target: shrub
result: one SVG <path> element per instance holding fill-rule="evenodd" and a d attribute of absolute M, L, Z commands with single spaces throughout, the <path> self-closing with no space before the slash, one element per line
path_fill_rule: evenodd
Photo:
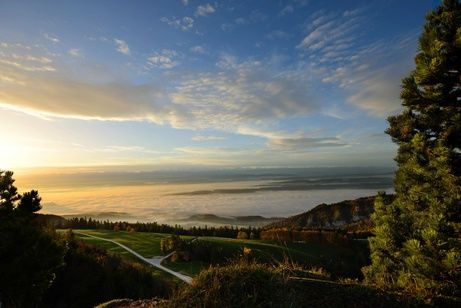
<path fill-rule="evenodd" d="M 207 270 L 201 272 L 194 280 L 192 284 L 173 296 L 169 304 L 170 307 L 280 307 L 289 306 L 289 292 L 285 289 L 286 281 L 283 274 L 273 268 L 254 263 L 239 262 L 222 267 L 212 267 Z"/>

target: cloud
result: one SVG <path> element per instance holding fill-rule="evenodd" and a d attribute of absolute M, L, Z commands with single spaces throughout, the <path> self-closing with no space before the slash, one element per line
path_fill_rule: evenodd
<path fill-rule="evenodd" d="M 136 153 L 155 154 L 162 153 L 162 152 L 154 150 L 141 146 L 136 146 L 116 145 L 106 146 L 97 148 L 93 147 L 84 147 L 77 145 L 76 147 L 82 148 L 84 151 L 91 152 L 115 153 L 132 152 Z"/>
<path fill-rule="evenodd" d="M 385 117 L 399 110 L 399 102 L 398 97 L 400 81 L 404 74 L 411 69 L 411 62 L 409 61 L 414 53 L 415 39 L 415 33 L 405 34 L 391 41 L 378 41 L 362 36 L 361 32 L 355 30 L 364 26 L 364 18 L 361 16 L 367 12 L 362 8 L 341 12 L 333 12 L 317 11 L 308 18 L 306 29 L 307 33 L 296 48 L 300 51 L 318 71 L 323 71 L 318 77 L 325 83 L 335 84 L 346 98 L 347 103 L 351 106 L 357 107 L 376 117 Z"/>
<path fill-rule="evenodd" d="M 205 135 L 197 135 L 191 138 L 193 139 L 191 140 L 196 141 L 212 141 L 221 140 L 225 140 L 226 138 L 221 136 Z"/>
<path fill-rule="evenodd" d="M 164 69 L 170 69 L 178 65 L 179 63 L 176 59 L 178 55 L 176 51 L 167 49 L 164 49 L 160 52 L 158 52 L 151 55 L 147 60 L 147 65 L 150 67 L 158 67 Z"/>
<path fill-rule="evenodd" d="M 210 4 L 208 3 L 204 5 L 199 5 L 196 10 L 195 15 L 198 16 L 206 16 L 215 12 L 217 10 Z"/>
<path fill-rule="evenodd" d="M 80 80 L 66 74 L 66 70 L 52 72 L 46 71 L 26 71 L 17 66 L 0 62 L 1 81 L 0 94 L 0 104 L 5 108 L 19 110 L 42 117 L 54 117 L 119 121 L 148 121 L 177 128 L 196 129 L 212 129 L 228 132 L 248 132 L 248 127 L 269 128 L 279 121 L 288 117 L 303 116 L 318 110 L 319 102 L 311 90 L 308 81 L 288 72 L 282 73 L 279 68 L 272 67 L 271 61 L 240 60 L 230 55 L 222 56 L 221 63 L 216 72 L 198 72 L 171 71 L 162 75 L 161 81 L 145 84 L 132 84 L 108 78 L 94 82 L 88 79 Z M 177 65 L 178 54 L 172 50 L 165 49 L 150 56 L 146 66 L 168 69 Z"/>
<path fill-rule="evenodd" d="M 0 50 L 0 63 L 8 67 L 12 67 L 17 68 L 24 71 L 33 72 L 53 72 L 57 69 L 53 65 L 53 61 L 50 57 L 44 56 L 37 56 L 22 52 L 30 52 L 30 48 L 25 48 L 19 45 L 19 53 L 12 52 L 8 51 L 4 52 Z M 1 46 L 4 50 L 13 46 L 5 44 Z M 14 80 L 14 78 L 3 76 L 2 80 Z M 18 48 L 16 45 L 15 48 Z M 2 72 L 5 73 L 5 71 Z"/>
<path fill-rule="evenodd" d="M 147 120 L 158 123 L 164 123 L 163 117 L 169 113 L 161 107 L 162 91 L 156 91 L 154 87 L 138 86 L 116 83 L 101 85 L 90 84 L 85 82 L 67 79 L 62 77 L 43 76 L 37 75 L 28 76 L 22 75 L 21 79 L 25 84 L 24 86 L 11 84 L 5 90 L 0 92 L 0 104 L 6 107 L 10 106 L 24 110 L 31 114 L 35 112 L 40 115 L 70 118 L 107 120 L 121 121 L 126 120 Z"/>
<path fill-rule="evenodd" d="M 13 61 L 6 59 L 0 59 L 0 63 L 5 64 L 19 68 L 23 70 L 32 72 L 37 71 L 46 71 L 50 72 L 55 71 L 55 68 L 53 66 L 45 65 L 43 66 L 29 65 L 19 62 Z"/>
<path fill-rule="evenodd" d="M 401 106 L 399 97 L 400 87 L 400 74 L 393 70 L 385 70 L 380 73 L 375 71 L 376 75 L 362 81 L 357 85 L 348 87 L 355 89 L 355 92 L 347 98 L 347 102 L 352 105 L 356 106 L 366 111 L 372 115 L 379 117 L 386 117 L 400 110 Z"/>
<path fill-rule="evenodd" d="M 298 79 L 297 76 L 283 75 L 276 75 L 267 67 L 268 63 L 253 61 L 238 62 L 233 56 L 226 56 L 217 64 L 223 71 L 216 74 L 212 73 L 189 74 L 183 75 L 171 96 L 172 100 L 175 104 L 188 107 L 190 116 L 187 121 L 194 123 L 193 126 L 198 128 L 211 127 L 227 131 L 236 131 L 238 127 L 245 126 L 251 123 L 258 123 L 269 122 L 291 116 L 310 114 L 318 108 L 318 101 L 309 89 L 309 85 L 303 80 Z"/>
<path fill-rule="evenodd" d="M 124 40 L 118 39 L 114 39 L 114 42 L 116 46 L 116 50 L 121 53 L 126 55 L 130 55 L 130 49 L 128 45 Z"/>
<path fill-rule="evenodd" d="M 253 10 L 250 14 L 248 18 L 250 22 L 255 23 L 263 22 L 267 20 L 269 17 L 265 14 L 261 12 L 258 10 Z"/>
<path fill-rule="evenodd" d="M 307 150 L 315 148 L 332 147 L 343 147 L 349 145 L 340 139 L 336 137 L 321 137 L 315 138 L 301 137 L 296 138 L 280 138 L 270 139 L 267 144 L 271 148 L 279 150 L 291 151 L 296 150 Z"/>
<path fill-rule="evenodd" d="M 235 27 L 235 25 L 230 23 L 223 23 L 222 25 L 221 23 L 221 28 L 223 31 L 228 32 L 232 31 Z"/>
<path fill-rule="evenodd" d="M 61 41 L 60 40 L 58 37 L 50 35 L 46 33 L 44 33 L 43 36 L 48 40 L 55 44 Z"/>
<path fill-rule="evenodd" d="M 247 23 L 247 22 L 244 18 L 240 17 L 238 19 L 237 17 L 234 21 L 235 24 L 238 25 L 243 25 Z"/>
<path fill-rule="evenodd" d="M 18 48 L 27 50 L 31 50 L 31 47 L 29 46 L 24 45 L 20 43 L 14 43 L 0 42 L 0 48 L 6 48 L 4 49 L 11 48 Z"/>
<path fill-rule="evenodd" d="M 349 62 L 338 68 L 322 80 L 325 82 L 336 83 L 344 90 L 347 97 L 347 103 L 353 106 L 358 107 L 373 116 L 384 118 L 400 110 L 401 106 L 399 97 L 401 80 L 411 69 L 413 65 L 411 58 L 415 51 L 416 41 L 416 36 L 413 32 L 397 38 L 392 42 L 386 41 L 380 41 L 357 47 L 356 51 L 348 56 Z"/>
<path fill-rule="evenodd" d="M 76 57 L 82 57 L 81 50 L 77 48 L 73 48 L 69 49 L 67 53 L 71 56 Z"/>
<path fill-rule="evenodd" d="M 198 54 L 206 54 L 206 51 L 204 47 L 197 45 L 190 48 L 191 53 L 192 52 Z"/>
<path fill-rule="evenodd" d="M 276 122 L 292 117 L 304 116 L 319 110 L 320 105 L 318 100 L 310 89 L 309 81 L 272 58 L 261 62 L 253 59 L 240 60 L 231 54 L 223 54 L 217 64 L 217 71 L 201 72 L 170 71 L 164 74 L 161 82 L 135 85 L 112 78 L 111 82 L 101 80 L 97 82 L 72 78 L 66 74 L 66 70 L 56 71 L 25 70 L 20 67 L 31 61 L 40 67 L 51 60 L 45 57 L 28 55 L 16 56 L 19 66 L 0 62 L 0 105 L 4 108 L 18 110 L 41 117 L 53 117 L 118 121 L 147 121 L 182 129 L 210 129 L 273 140 L 270 144 L 274 147 L 286 139 L 298 140 L 304 136 L 298 133 L 282 132 L 276 130 Z M 146 66 L 167 69 L 178 65 L 178 53 L 173 50 L 165 49 L 150 56 Z M 223 140 L 221 136 L 204 134 L 193 136 L 194 141 Z M 104 151 L 129 150 L 122 148 L 108 148 Z"/>
<path fill-rule="evenodd" d="M 189 0 L 181 0 L 182 4 L 185 6 L 187 6 L 189 2 Z"/>
<path fill-rule="evenodd" d="M 229 32 L 233 30 L 238 27 L 240 27 L 244 25 L 257 23 L 264 22 L 269 17 L 257 10 L 253 10 L 248 16 L 247 18 L 241 17 L 239 17 L 233 20 L 234 21 L 226 22 L 221 24 L 221 29 L 226 32 Z"/>
<path fill-rule="evenodd" d="M 281 10 L 279 14 L 280 16 L 284 16 L 286 15 L 294 12 L 294 9 L 292 5 L 288 5 L 286 6 Z"/>
<path fill-rule="evenodd" d="M 265 36 L 269 39 L 286 39 L 291 37 L 292 36 L 288 33 L 284 31 L 280 30 L 274 30 L 272 31 Z"/>
<path fill-rule="evenodd" d="M 173 18 L 161 17 L 160 21 L 165 23 L 168 25 L 181 30 L 186 31 L 190 30 L 194 25 L 194 19 L 190 17 L 187 16 L 182 18 L 171 17 Z"/>

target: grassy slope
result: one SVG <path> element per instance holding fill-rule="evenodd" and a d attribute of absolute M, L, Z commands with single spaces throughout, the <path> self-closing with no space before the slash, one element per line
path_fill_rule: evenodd
<path fill-rule="evenodd" d="M 107 230 L 76 230 L 89 234 L 109 239 L 114 240 L 127 246 L 138 252 L 145 257 L 151 257 L 155 255 L 163 255 L 160 250 L 160 244 L 161 238 L 169 236 L 167 234 L 145 233 L 131 233 L 122 231 L 118 232 Z M 76 236 L 83 240 L 86 243 L 101 247 L 112 253 L 116 253 L 129 260 L 135 262 L 145 265 L 142 261 L 121 247 L 113 243 L 84 236 L 80 236 L 76 234 Z M 183 283 L 179 279 L 163 271 L 149 265 L 150 268 L 154 276 L 165 278 L 176 284 Z M 68 230 L 58 230 L 58 232 L 65 232 Z"/>
<path fill-rule="evenodd" d="M 76 230 L 81 232 L 100 237 L 105 238 L 116 241 L 132 249 L 147 258 L 163 255 L 160 249 L 160 245 L 161 239 L 169 236 L 168 234 L 164 234 L 143 232 L 133 232 L 133 233 L 124 231 L 96 230 Z M 92 242 L 99 245 L 99 242 L 103 242 L 95 239 L 84 238 L 85 241 Z M 119 252 L 123 251 L 129 254 L 123 248 L 116 246 L 119 248 L 113 252 Z M 112 243 L 104 242 L 105 246 Z"/>
<path fill-rule="evenodd" d="M 312 262 L 317 263 L 324 256 L 331 256 L 339 253 L 337 246 L 326 244 L 322 245 L 314 244 L 304 245 L 306 244 L 292 244 L 284 245 L 281 243 L 274 241 L 250 240 L 243 240 L 212 237 L 203 237 L 201 240 L 215 243 L 221 246 L 241 251 L 244 247 L 251 248 L 252 252 L 262 257 L 271 258 L 281 261 L 286 256 L 294 262 L 299 262 L 308 260 Z"/>
<path fill-rule="evenodd" d="M 162 265 L 180 273 L 194 277 L 199 274 L 202 270 L 207 269 L 210 265 L 206 263 L 201 261 L 182 261 L 172 262 L 168 260 L 162 262 Z"/>
<path fill-rule="evenodd" d="M 347 258 L 354 258 L 354 251 L 337 245 L 327 244 L 289 244 L 285 246 L 280 243 L 273 241 L 251 240 L 242 240 L 214 237 L 200 237 L 199 241 L 205 241 L 223 248 L 223 255 L 230 257 L 229 259 L 242 254 L 243 247 L 251 248 L 251 254 L 260 260 L 271 261 L 282 261 L 286 258 L 291 261 L 299 263 L 308 264 L 312 266 L 324 266 L 336 260 Z M 92 235 L 114 240 L 127 246 L 146 257 L 158 256 L 163 254 L 160 250 L 160 243 L 161 239 L 170 236 L 166 234 L 136 232 L 132 233 L 123 231 L 116 232 L 107 230 L 79 230 Z M 198 261 L 173 263 L 168 261 L 163 264 L 176 271 L 193 276 L 197 275 L 202 269 L 208 268 L 209 264 Z M 112 243 L 82 236 L 81 238 L 88 243 L 94 244 L 104 248 L 114 253 L 118 253 L 132 260 L 137 259 L 122 248 Z"/>

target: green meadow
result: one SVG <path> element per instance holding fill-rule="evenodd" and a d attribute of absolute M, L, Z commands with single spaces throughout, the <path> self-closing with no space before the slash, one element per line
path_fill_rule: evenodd
<path fill-rule="evenodd" d="M 329 243 L 317 244 L 309 244 L 297 243 L 285 244 L 281 242 L 257 240 L 247 240 L 213 237 L 199 237 L 198 241 L 216 252 L 221 264 L 243 257 L 243 250 L 247 247 L 248 257 L 259 261 L 277 263 L 290 262 L 313 267 L 322 267 L 345 276 L 355 276 L 362 263 L 358 255 L 367 255 L 366 243 L 357 243 L 353 248 Z M 88 230 L 76 230 L 76 231 L 116 241 L 132 249 L 147 258 L 164 255 L 160 249 L 160 243 L 163 238 L 167 238 L 170 234 L 100 230 Z M 202 270 L 207 268 L 212 264 L 207 260 L 179 261 L 172 262 L 166 259 L 162 264 L 171 269 L 194 277 Z M 115 244 L 101 240 L 76 234 L 80 238 L 87 243 L 104 248 L 113 253 L 117 253 L 131 260 L 138 260 L 132 254 Z M 191 236 L 180 236 L 184 239 L 191 239 Z"/>

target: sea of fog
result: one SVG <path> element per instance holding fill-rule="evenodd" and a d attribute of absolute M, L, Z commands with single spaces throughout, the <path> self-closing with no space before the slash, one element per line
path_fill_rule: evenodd
<path fill-rule="evenodd" d="M 321 203 L 329 203 L 366 196 L 375 195 L 377 191 L 392 192 L 393 170 L 378 168 L 312 168 L 308 169 L 258 169 L 191 171 L 109 172 L 75 172 L 22 175 L 16 175 L 19 191 L 38 189 L 42 198 L 43 212 L 61 215 L 95 215 L 113 220 L 142 221 L 155 221 L 168 223 L 187 222 L 188 217 L 198 214 L 211 214 L 227 217 L 254 215 L 266 217 L 286 217 L 304 212 Z"/>

